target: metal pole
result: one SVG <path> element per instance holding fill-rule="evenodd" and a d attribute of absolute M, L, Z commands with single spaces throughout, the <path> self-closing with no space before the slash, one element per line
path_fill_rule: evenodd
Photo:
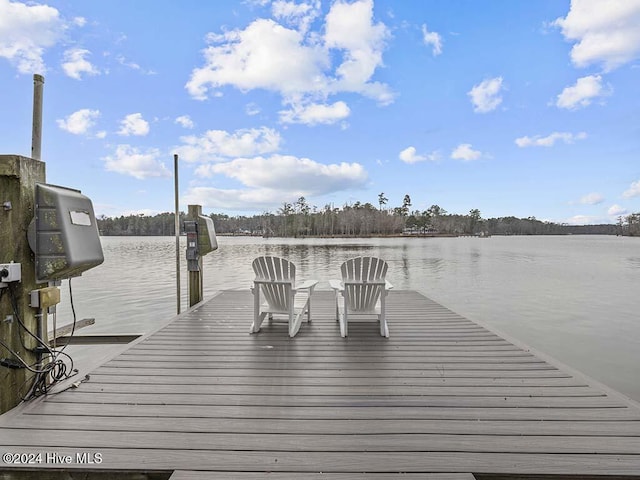
<path fill-rule="evenodd" d="M 35 73 L 33 77 L 34 83 L 34 92 L 33 113 L 32 136 L 31 158 L 37 160 L 41 160 L 41 150 L 42 128 L 42 112 L 44 76 Z"/>
<path fill-rule="evenodd" d="M 176 254 L 176 279 L 177 301 L 177 313 L 181 314 L 181 296 L 180 273 L 180 241 L 179 232 L 180 228 L 179 213 L 179 202 L 178 197 L 179 197 L 178 174 L 178 155 L 174 153 L 174 180 L 175 202 L 175 232 Z"/>

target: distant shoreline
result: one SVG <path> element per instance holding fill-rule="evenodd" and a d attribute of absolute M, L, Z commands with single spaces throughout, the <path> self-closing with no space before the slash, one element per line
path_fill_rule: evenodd
<path fill-rule="evenodd" d="M 610 235 L 640 235 L 640 214 L 630 215 L 625 223 L 611 224 L 570 225 L 538 220 L 534 217 L 523 218 L 505 217 L 483 219 L 477 210 L 467 215 L 449 214 L 440 209 L 437 213 L 417 212 L 407 215 L 376 210 L 371 206 L 355 208 L 350 207 L 329 212 L 295 213 L 284 215 L 267 214 L 250 217 L 231 217 L 220 214 L 208 215 L 213 221 L 217 235 L 256 236 L 287 238 L 348 238 L 425 237 L 430 238 L 467 236 L 552 235 L 589 234 Z M 152 216 L 134 215 L 111 218 L 102 216 L 97 218 L 98 229 L 103 236 L 174 236 L 175 217 L 173 213 L 166 212 Z M 179 225 L 180 230 L 187 215 L 180 212 Z"/>

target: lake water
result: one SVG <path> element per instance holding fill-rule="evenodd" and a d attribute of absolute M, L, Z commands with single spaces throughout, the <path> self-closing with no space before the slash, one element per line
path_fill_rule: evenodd
<path fill-rule="evenodd" d="M 291 239 L 244 237 L 218 237 L 220 249 L 204 257 L 204 285 L 205 299 L 220 289 L 249 289 L 253 278 L 251 262 L 256 256 L 268 254 L 286 257 L 296 263 L 299 279 L 314 278 L 322 281 L 318 288 L 330 289 L 326 280 L 337 277 L 339 265 L 348 258 L 361 255 L 379 256 L 390 263 L 388 277 L 397 289 L 415 289 L 460 314 L 493 327 L 640 401 L 640 301 L 638 294 L 640 283 L 640 239 L 608 236 L 569 236 L 498 237 L 484 238 Z M 74 303 L 79 318 L 96 317 L 96 325 L 81 330 L 83 334 L 148 332 L 174 316 L 176 311 L 175 264 L 175 239 L 171 237 L 103 237 L 104 264 L 72 280 Z M 64 281 L 57 319 L 58 326 L 70 322 L 71 315 L 67 285 Z M 77 347 L 74 351 L 83 371 L 100 347 Z M 182 237 L 182 307 L 186 310 L 186 264 Z"/>

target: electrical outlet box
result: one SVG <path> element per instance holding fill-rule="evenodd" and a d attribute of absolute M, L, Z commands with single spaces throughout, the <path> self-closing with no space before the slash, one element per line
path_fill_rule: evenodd
<path fill-rule="evenodd" d="M 8 283 L 13 282 L 21 282 L 21 264 L 17 263 L 11 262 L 12 263 L 0 264 L 0 288 L 6 287 Z"/>
<path fill-rule="evenodd" d="M 218 247 L 217 239 L 213 220 L 209 217 L 203 215 L 199 215 L 197 220 L 198 224 L 198 253 L 203 256 L 217 249 Z"/>
<path fill-rule="evenodd" d="M 36 308 L 46 309 L 52 306 L 56 305 L 60 303 L 60 291 L 58 287 L 52 286 L 51 287 L 47 287 L 37 290 L 31 291 L 31 301 L 30 306 Z"/>
<path fill-rule="evenodd" d="M 91 200 L 78 190 L 47 184 L 37 183 L 36 188 L 35 205 L 35 216 L 29 228 L 29 243 L 35 254 L 35 265 L 36 283 L 56 281 L 80 275 L 81 273 L 102 263 L 104 259 L 95 217 Z"/>

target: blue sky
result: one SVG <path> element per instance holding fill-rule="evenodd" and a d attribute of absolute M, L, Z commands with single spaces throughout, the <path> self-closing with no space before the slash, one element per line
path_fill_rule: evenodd
<path fill-rule="evenodd" d="M 249 214 L 276 210 L 301 196 L 317 208 L 360 201 L 375 204 L 381 191 L 397 207 L 408 193 L 415 209 L 424 210 L 435 203 L 452 213 L 465 213 L 477 207 L 485 218 L 510 215 L 576 224 L 615 222 L 618 216 L 640 211 L 640 0 L 499 0 L 215 1 L 110 0 L 101 1 L 57 0 L 34 2 L 0 0 L 0 141 L 2 153 L 30 155 L 33 72 L 45 75 L 43 150 L 48 182 L 80 189 L 92 199 L 97 214 L 155 213 L 173 210 L 173 153 L 180 154 L 180 208 L 199 203 L 206 213 Z"/>

